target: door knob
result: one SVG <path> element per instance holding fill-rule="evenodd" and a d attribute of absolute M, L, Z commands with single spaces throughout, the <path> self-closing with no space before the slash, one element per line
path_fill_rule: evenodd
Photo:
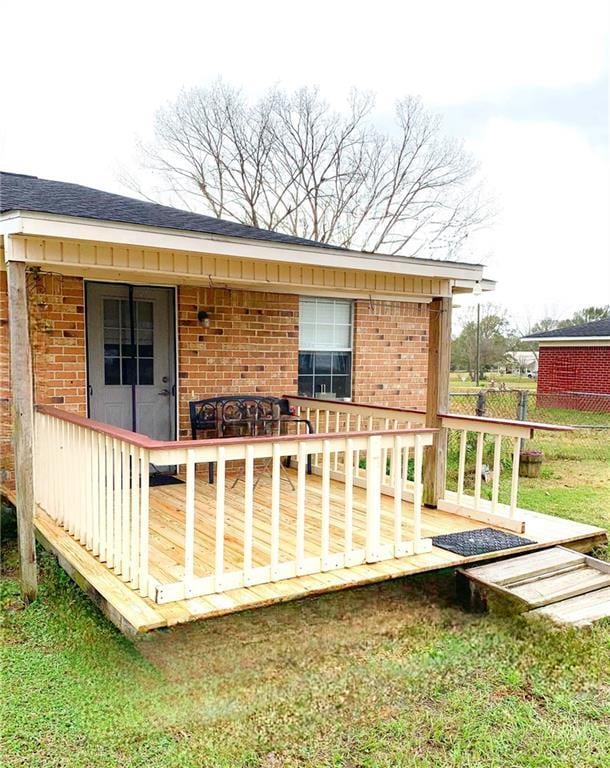
<path fill-rule="evenodd" d="M 167 388 L 158 392 L 159 395 L 168 396 L 170 395 L 170 390 Z"/>

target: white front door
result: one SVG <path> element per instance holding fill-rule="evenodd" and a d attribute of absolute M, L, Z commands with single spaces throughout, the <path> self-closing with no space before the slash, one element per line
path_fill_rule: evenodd
<path fill-rule="evenodd" d="M 174 439 L 175 431 L 175 381 L 174 298 L 172 289 L 104 283 L 88 283 L 86 295 L 89 413 L 91 418 L 162 440 Z"/>

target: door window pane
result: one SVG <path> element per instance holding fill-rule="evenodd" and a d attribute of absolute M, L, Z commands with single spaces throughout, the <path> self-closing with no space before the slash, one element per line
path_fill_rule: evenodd
<path fill-rule="evenodd" d="M 111 299 L 103 299 L 103 323 L 104 327 L 116 328 L 120 328 L 119 300 Z"/>
<path fill-rule="evenodd" d="M 135 365 L 136 361 L 131 358 L 122 358 L 122 376 L 121 383 L 124 385 L 129 385 L 137 383 L 135 375 L 136 367 Z"/>
<path fill-rule="evenodd" d="M 154 339 L 153 330 L 154 326 L 153 301 L 135 301 L 133 311 L 135 326 L 132 330 L 130 304 L 128 299 L 104 298 L 103 303 L 103 341 L 104 363 L 104 384 L 111 385 L 154 384 Z M 137 344 L 131 344 L 134 339 Z"/>
<path fill-rule="evenodd" d="M 137 315 L 137 320 L 136 324 L 138 329 L 153 329 L 153 303 L 149 301 L 136 301 Z"/>
<path fill-rule="evenodd" d="M 104 362 L 104 374 L 105 384 L 108 385 L 120 384 L 121 375 L 120 364 L 120 357 L 105 357 Z"/>
<path fill-rule="evenodd" d="M 144 359 L 140 358 L 138 362 L 139 366 L 139 372 L 138 383 L 141 385 L 151 385 L 154 383 L 153 368 L 153 359 Z"/>

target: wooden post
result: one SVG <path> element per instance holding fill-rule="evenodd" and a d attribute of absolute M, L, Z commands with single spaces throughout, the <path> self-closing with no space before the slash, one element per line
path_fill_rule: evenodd
<path fill-rule="evenodd" d="M 425 448 L 423 501 L 426 506 L 435 507 L 444 490 L 446 471 L 447 429 L 441 429 L 441 421 L 438 414 L 447 411 L 449 406 L 449 386 L 451 331 L 451 297 L 434 298 L 430 306 L 428 364 L 426 416 L 426 426 L 440 430 L 434 436 L 432 445 Z"/>
<path fill-rule="evenodd" d="M 21 591 L 24 602 L 30 602 L 37 597 L 37 578 L 34 521 L 34 489 L 33 432 L 33 382 L 28 317 L 25 262 L 7 260 L 10 349 L 10 359 L 13 433 L 16 481 L 16 502 Z M 10 237 L 4 237 L 7 259 L 11 256 Z"/>

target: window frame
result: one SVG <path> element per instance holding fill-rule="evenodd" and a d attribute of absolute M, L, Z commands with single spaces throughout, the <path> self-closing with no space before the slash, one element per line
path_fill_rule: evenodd
<path fill-rule="evenodd" d="M 333 297 L 299 296 L 299 335 L 298 352 L 299 358 L 297 366 L 297 386 L 300 393 L 299 379 L 303 376 L 311 377 L 312 383 L 312 397 L 316 397 L 316 378 L 329 377 L 332 385 L 334 376 L 346 378 L 349 385 L 348 390 L 350 395 L 337 397 L 337 400 L 349 401 L 352 399 L 354 359 L 354 335 L 355 303 L 354 299 Z M 301 331 L 303 319 L 302 307 L 304 303 L 332 303 L 333 307 L 338 303 L 349 306 L 349 347 L 321 347 L 315 344 L 306 345 L 302 346 Z M 331 360 L 331 371 L 328 375 L 315 375 L 315 357 L 313 364 L 313 372 L 309 374 L 300 374 L 300 354 L 330 354 L 349 354 L 349 374 L 332 374 L 332 356 Z M 336 325 L 333 311 L 333 337 Z M 314 321 L 314 334 L 318 323 Z M 340 322 L 341 326 L 346 324 Z"/>

